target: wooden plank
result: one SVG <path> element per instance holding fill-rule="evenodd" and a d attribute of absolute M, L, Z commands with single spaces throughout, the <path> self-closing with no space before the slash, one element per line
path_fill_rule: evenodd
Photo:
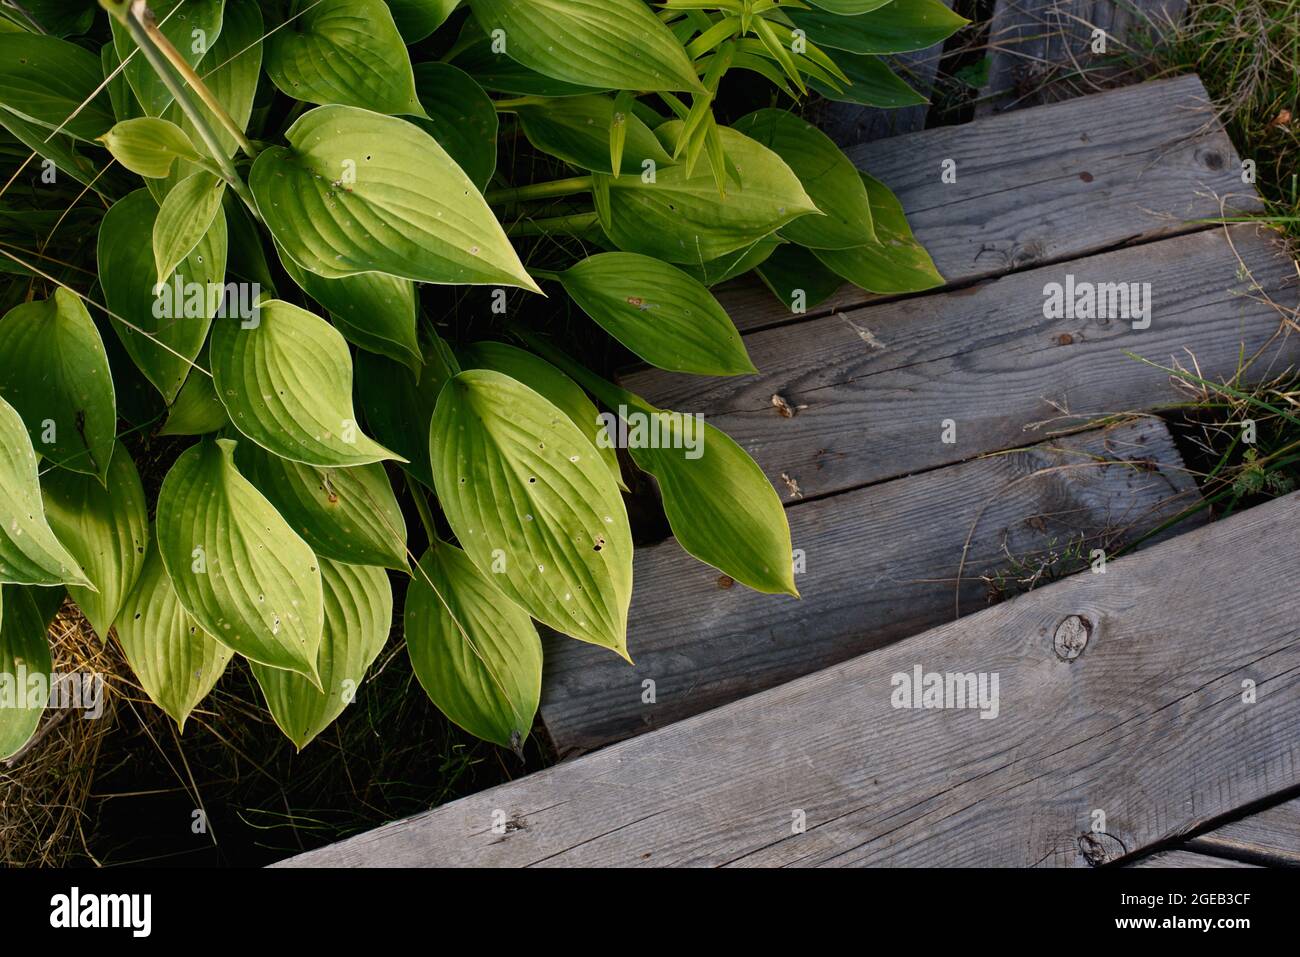
<path fill-rule="evenodd" d="M 925 125 L 930 103 L 897 109 L 884 109 L 826 100 L 821 103 L 818 112 L 810 119 L 842 148 L 846 148 L 921 130 Z M 904 79 L 913 90 L 926 98 L 931 95 L 945 44 L 940 43 L 926 49 L 888 58 L 895 73 Z M 941 0 L 946 7 L 952 8 L 952 0 Z"/>
<path fill-rule="evenodd" d="M 1171 35 L 1187 9 L 1185 0 L 998 0 L 989 30 L 989 82 L 975 111 L 979 115 L 1053 102 L 1097 92 L 1107 84 L 1132 73 L 1132 64 L 1116 63 L 1116 58 L 1137 48 L 1135 44 Z M 1094 28 L 1106 32 L 1106 53 L 1093 54 Z"/>
<path fill-rule="evenodd" d="M 860 865 L 1090 866 L 1140 852 L 1300 783 L 1300 590 L 1295 589 L 1295 556 L 1300 549 L 1300 495 L 1293 494 L 1114 562 L 1106 575 L 1081 575 L 799 680 L 287 862 L 293 865 L 661 866 Z M 972 709 L 893 708 L 894 674 L 936 673 L 998 674 L 998 716 L 988 721 Z M 1076 617 L 1088 636 L 1082 647 L 1057 638 Z M 1256 703 L 1241 699 L 1244 679 L 1256 681 Z M 1106 815 L 1103 836 L 1091 831 L 1099 810 Z"/>
<path fill-rule="evenodd" d="M 1211 109 L 1200 79 L 1190 75 L 1143 84 L 1056 104 L 874 142 L 848 152 L 852 160 L 894 189 L 908 214 L 912 228 L 950 284 L 957 284 L 1200 228 L 1188 222 L 1222 215 L 1218 197 L 1232 195 L 1232 205 L 1247 210 L 1261 207 L 1254 189 L 1241 183 L 1239 157 Z M 719 290 L 721 300 L 742 332 L 794 319 L 763 287 L 750 283 Z M 870 297 L 848 286 L 809 316 L 857 305 Z M 940 182 L 941 165 L 946 158 L 957 162 L 956 183 Z"/>
<path fill-rule="evenodd" d="M 1279 866 L 1300 866 L 1300 799 L 1294 799 L 1245 817 L 1190 840 L 1186 847 L 1197 851 L 1237 858 L 1255 863 Z"/>
<path fill-rule="evenodd" d="M 1106 413 L 1150 409 L 1182 399 L 1167 374 L 1130 356 L 1129 352 L 1163 365 L 1196 363 L 1202 376 L 1213 380 L 1234 375 L 1241 355 L 1265 354 L 1250 370 L 1256 378 L 1300 363 L 1300 336 L 1276 337 L 1284 313 L 1296 304 L 1297 268 L 1270 231 L 1251 225 L 1233 229 L 1231 242 L 1221 228 L 1008 276 L 965 290 L 887 303 L 748 335 L 749 353 L 762 374 L 728 379 L 706 379 L 646 369 L 623 377 L 626 385 L 660 407 L 702 413 L 749 451 L 783 495 L 791 480 L 810 498 L 1032 442 L 1034 424 L 1048 422 L 1052 429 L 1076 428 Z M 1150 283 L 1150 328 L 1135 329 L 1129 320 L 1045 319 L 1045 289 L 1048 283 L 1066 283 L 1069 275 L 1079 283 Z M 797 414 L 785 417 L 772 401 L 779 395 Z M 1278 298 L 1284 310 L 1262 300 L 1261 291 Z"/>
<path fill-rule="evenodd" d="M 1194 481 L 1187 474 L 1167 429 L 1158 419 L 1145 420 L 886 483 L 789 508 L 793 541 L 807 568 L 796 577 L 803 599 L 758 594 L 741 586 L 727 587 L 717 571 L 685 555 L 673 540 L 637 552 L 628 636 L 635 667 L 602 649 L 559 636 L 547 636 L 541 715 L 560 755 L 594 747 L 676 721 L 912 635 L 1030 587 L 1088 566 L 1092 548 L 1113 552 L 1199 500 Z M 654 702 L 645 701 L 643 681 L 654 682 Z"/>
<path fill-rule="evenodd" d="M 1138 868 L 1190 868 L 1205 869 L 1228 868 L 1250 868 L 1256 865 L 1184 850 L 1171 850 L 1151 855 L 1127 866 Z"/>

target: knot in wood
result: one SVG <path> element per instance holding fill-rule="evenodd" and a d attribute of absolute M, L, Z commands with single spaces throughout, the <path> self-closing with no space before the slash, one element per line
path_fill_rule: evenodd
<path fill-rule="evenodd" d="M 1081 655 L 1089 639 L 1092 626 L 1086 618 L 1078 615 L 1070 615 L 1057 626 L 1054 636 L 1054 648 L 1059 658 L 1065 661 L 1073 661 Z"/>

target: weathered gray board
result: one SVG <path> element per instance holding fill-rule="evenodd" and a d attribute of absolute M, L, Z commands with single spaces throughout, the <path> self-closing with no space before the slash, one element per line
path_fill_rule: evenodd
<path fill-rule="evenodd" d="M 1259 864 L 1300 866 L 1300 799 L 1294 799 L 1223 826 L 1189 841 L 1186 847 L 1203 853 L 1227 856 Z"/>
<path fill-rule="evenodd" d="M 912 226 L 948 282 L 958 284 L 1203 227 L 1191 221 L 1221 216 L 1219 197 L 1230 197 L 1230 207 L 1257 209 L 1260 203 L 1253 187 L 1242 184 L 1239 156 L 1213 114 L 1200 79 L 1191 74 L 1055 104 L 874 142 L 848 152 L 853 161 L 896 191 Z M 763 286 L 738 284 L 719 291 L 721 300 L 742 332 L 794 319 Z M 847 286 L 810 316 L 861 303 L 870 297 Z M 941 183 L 941 165 L 946 158 L 956 162 L 956 183 Z"/>
<path fill-rule="evenodd" d="M 1083 574 L 804 678 L 289 861 L 297 865 L 921 865 L 1088 866 L 1131 855 L 1300 784 L 1300 591 L 1295 586 L 1295 557 L 1300 551 L 1300 495 L 1294 494 L 1119 560 L 1103 575 Z M 910 675 L 918 665 L 926 672 L 999 675 L 999 715 L 987 721 L 974 709 L 901 710 L 892 705 L 894 674 Z M 1082 649 L 1055 638 L 1073 616 L 1086 623 L 1088 638 Z M 1255 703 L 1242 700 L 1245 680 L 1255 682 Z M 1097 810 L 1105 813 L 1105 834 L 1092 833 Z"/>
<path fill-rule="evenodd" d="M 1116 62 L 1124 53 L 1138 51 L 1157 38 L 1170 36 L 1187 9 L 1185 0 L 998 0 L 989 30 L 989 81 L 975 110 L 980 115 L 1095 93 L 1116 76 L 1131 73 L 1133 66 Z M 1098 29 L 1105 32 L 1105 53 L 1093 53 L 1094 33 Z"/>
<path fill-rule="evenodd" d="M 1217 857 L 1176 849 L 1151 855 L 1129 866 L 1139 868 L 1188 868 L 1205 869 L 1228 868 L 1250 868 L 1256 865 L 1221 857 Z"/>
<path fill-rule="evenodd" d="M 960 611 L 974 612 L 990 603 L 990 583 L 1005 573 L 1009 595 L 1037 583 L 1016 583 L 1044 569 L 1046 582 L 1089 564 L 1092 549 L 1117 550 L 1200 499 L 1163 422 L 1150 418 L 793 506 L 788 511 L 794 547 L 803 553 L 807 569 L 796 578 L 803 600 L 759 594 L 741 586 L 727 587 L 717 571 L 684 554 L 674 540 L 637 552 L 628 636 L 635 667 L 603 649 L 554 634 L 546 639 L 542 718 L 560 754 L 592 748 L 675 721 L 922 631 L 955 617 L 958 572 L 961 568 Z M 654 681 L 654 703 L 643 700 L 645 680 Z"/>
<path fill-rule="evenodd" d="M 663 408 L 702 413 L 747 450 L 783 494 L 793 479 L 805 496 L 818 496 L 1024 444 L 1046 433 L 1026 430 L 1034 423 L 1048 422 L 1052 428 L 1076 427 L 1107 413 L 1152 409 L 1182 399 L 1165 372 L 1134 359 L 1129 352 L 1167 367 L 1176 362 L 1214 380 L 1233 376 L 1241 354 L 1266 353 L 1251 370 L 1255 379 L 1300 363 L 1300 335 L 1277 337 L 1283 312 L 1259 296 L 1262 289 L 1292 311 L 1300 293 L 1294 262 L 1265 229 L 1251 225 L 1233 228 L 1231 240 L 1218 228 L 1008 276 L 967 289 L 879 304 L 745 336 L 751 356 L 762 375 L 710 380 L 649 369 L 623 376 L 625 386 Z M 1078 283 L 1150 283 L 1151 319 L 1148 329 L 1120 319 L 1045 319 L 1045 286 L 1066 281 L 1069 275 Z M 779 394 L 798 414 L 785 418 L 772 402 Z M 955 442 L 940 441 L 947 422 L 955 428 Z"/>

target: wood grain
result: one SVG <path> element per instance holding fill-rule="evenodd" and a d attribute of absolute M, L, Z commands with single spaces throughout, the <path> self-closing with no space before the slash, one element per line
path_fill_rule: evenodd
<path fill-rule="evenodd" d="M 541 865 L 846 866 L 850 865 L 1087 866 L 1123 859 L 1300 783 L 1300 592 L 1294 586 L 1295 555 L 1300 551 L 1300 495 L 1290 495 L 1115 562 L 1106 575 L 1081 575 L 766 692 L 287 862 L 292 865 L 530 866 Z M 991 721 L 968 709 L 898 710 L 891 705 L 892 675 L 924 671 L 999 674 L 999 714 Z M 1087 620 L 1090 638 L 1074 660 L 1060 658 L 1052 636 L 1070 615 Z M 1257 702 L 1243 702 L 1242 682 L 1256 682 Z M 1106 816 L 1102 836 L 1091 830 L 1099 810 Z M 792 825 L 802 811 L 807 826 L 799 834 Z"/>
<path fill-rule="evenodd" d="M 762 374 L 728 379 L 705 379 L 647 369 L 624 377 L 625 385 L 657 405 L 683 412 L 700 412 L 745 448 L 784 495 L 788 476 L 810 498 L 1024 444 L 1054 430 L 1076 428 L 1109 413 L 1150 409 L 1180 401 L 1184 395 L 1163 371 L 1135 359 L 1129 352 L 1163 366 L 1198 366 L 1202 376 L 1216 381 L 1234 375 L 1241 355 L 1265 354 L 1251 367 L 1249 379 L 1277 375 L 1300 362 L 1300 335 L 1277 337 L 1284 316 L 1296 308 L 1298 283 L 1295 264 L 1266 229 L 1243 225 L 1227 236 L 1221 228 L 1008 276 L 965 290 L 885 303 L 747 336 L 748 351 Z M 1045 286 L 1069 276 L 1080 282 L 1150 282 L 1153 310 L 1149 329 L 1121 320 L 1045 319 Z M 799 412 L 784 418 L 772 402 L 777 394 Z M 954 441 L 944 442 L 945 422 L 955 427 Z M 1281 308 L 1263 300 L 1261 292 L 1274 296 Z"/>
<path fill-rule="evenodd" d="M 556 635 L 547 637 L 541 716 L 560 755 L 591 748 L 676 721 L 919 632 L 1089 565 L 1093 548 L 1113 553 L 1200 499 L 1165 426 L 1158 419 L 1143 420 L 793 506 L 788 511 L 794 544 L 807 568 L 796 578 L 803 600 L 760 594 L 740 586 L 726 587 L 718 571 L 684 554 L 674 540 L 636 552 L 634 600 L 629 618 L 629 647 L 635 667 L 599 648 Z M 654 703 L 642 698 L 646 679 L 654 682 Z M 955 599 L 961 569 L 960 603 Z"/>
<path fill-rule="evenodd" d="M 1201 852 L 1232 857 L 1259 864 L 1300 867 L 1300 799 L 1293 799 L 1268 809 L 1254 813 L 1188 841 L 1187 848 Z"/>
<path fill-rule="evenodd" d="M 1127 866 L 1138 868 L 1185 868 L 1206 869 L 1229 868 L 1250 868 L 1256 866 L 1251 864 L 1225 858 L 1212 856 L 1179 849 L 1156 853 Z"/>
<path fill-rule="evenodd" d="M 1187 75 L 981 120 L 877 141 L 849 151 L 850 158 L 897 193 L 915 233 L 950 284 L 958 284 L 1201 228 L 1190 221 L 1221 216 L 1219 197 L 1229 197 L 1229 206 L 1258 210 L 1260 203 L 1253 187 L 1241 183 L 1239 157 L 1213 113 L 1198 77 Z M 719 289 L 720 300 L 743 332 L 797 319 L 756 281 Z M 860 304 L 871 297 L 847 286 L 827 303 L 808 313 L 810 317 Z M 957 162 L 956 183 L 941 183 L 941 165 L 946 158 Z"/>

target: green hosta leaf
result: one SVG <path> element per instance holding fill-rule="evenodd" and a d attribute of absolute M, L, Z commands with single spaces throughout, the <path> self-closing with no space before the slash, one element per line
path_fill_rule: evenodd
<path fill-rule="evenodd" d="M 760 277 L 768 287 L 792 312 L 799 314 L 822 303 L 837 291 L 845 281 L 840 276 L 829 269 L 809 250 L 792 244 L 784 244 L 756 269 Z"/>
<path fill-rule="evenodd" d="M 428 119 L 417 118 L 413 122 L 431 134 L 482 192 L 496 171 L 497 155 L 498 114 L 491 99 L 472 77 L 459 68 L 445 63 L 431 62 L 417 65 L 414 70 L 417 93 Z"/>
<path fill-rule="evenodd" d="M 261 493 L 236 470 L 233 455 L 236 443 L 230 440 L 203 441 L 180 456 L 164 480 L 158 497 L 156 535 L 161 556 L 180 603 L 200 627 L 226 646 L 256 662 L 301 673 L 316 682 L 316 664 L 322 630 L 322 594 L 318 558 Z"/>
<path fill-rule="evenodd" d="M 682 45 L 641 0 L 468 0 L 481 29 L 490 36 L 498 29 L 508 55 L 537 72 L 571 83 L 593 87 L 658 91 L 704 91 Z"/>
<path fill-rule="evenodd" d="M 0 395 L 19 412 L 26 424 L 34 447 L 49 461 L 61 467 L 104 478 L 112 455 L 116 428 L 115 393 L 107 355 L 98 330 L 78 296 L 59 287 L 51 299 L 24 303 L 12 309 L 0 321 Z"/>
<path fill-rule="evenodd" d="M 878 56 L 841 53 L 834 59 L 851 81 L 851 85 L 843 85 L 839 91 L 816 79 L 810 79 L 810 85 L 818 92 L 833 101 L 891 109 L 923 104 L 929 101 L 893 72 L 885 60 Z"/>
<path fill-rule="evenodd" d="M 0 760 L 8 759 L 22 749 L 35 733 L 48 700 L 52 662 L 45 624 L 28 589 L 12 585 L 3 585 L 3 617 L 0 621 Z M 38 676 L 40 680 L 29 685 L 29 679 Z"/>
<path fill-rule="evenodd" d="M 848 16 L 866 13 L 879 8 L 893 0 L 807 0 L 810 4 L 836 15 Z"/>
<path fill-rule="evenodd" d="M 611 444 L 600 440 L 604 427 L 597 409 L 580 386 L 549 362 L 521 349 L 502 343 L 485 341 L 473 345 L 463 351 L 461 358 L 465 368 L 489 369 L 502 373 L 534 390 L 564 412 L 577 427 L 586 434 L 620 488 L 626 491 L 616 451 Z"/>
<path fill-rule="evenodd" d="M 387 0 L 388 6 L 405 42 L 409 45 L 425 38 L 444 23 L 459 4 L 461 0 Z"/>
<path fill-rule="evenodd" d="M 606 425 L 610 435 L 628 449 L 637 466 L 656 477 L 669 523 L 678 542 L 690 554 L 761 593 L 798 595 L 793 576 L 791 537 L 780 497 L 757 464 L 729 436 L 703 421 L 702 417 L 660 410 L 635 395 L 602 381 L 586 383 L 624 424 L 616 420 Z M 614 435 L 624 427 L 626 434 Z"/>
<path fill-rule="evenodd" d="M 119 442 L 113 454 L 104 485 L 93 477 L 62 470 L 51 470 L 42 479 L 45 513 L 52 529 L 80 564 L 94 587 L 70 585 L 68 591 L 101 639 L 106 637 L 143 567 L 149 532 L 145 493 L 135 465 L 128 451 Z"/>
<path fill-rule="evenodd" d="M 421 114 L 407 49 L 384 0 L 315 0 L 266 39 L 266 72 L 278 88 L 292 98 L 318 104 L 343 104 L 387 114 Z"/>
<path fill-rule="evenodd" d="M 214 388 L 238 431 L 273 453 L 300 462 L 329 468 L 365 464 L 396 457 L 360 431 L 352 403 L 352 361 L 344 338 L 324 320 L 289 303 L 273 300 L 261 303 L 259 320 L 252 329 L 229 319 L 215 324 L 210 345 Z"/>
<path fill-rule="evenodd" d="M 150 699 L 174 720 L 182 732 L 189 714 L 209 693 L 226 669 L 234 653 L 205 633 L 183 608 L 164 566 L 155 541 L 150 540 L 143 567 L 132 591 L 126 598 L 116 625 L 116 634 L 128 661 Z"/>
<path fill-rule="evenodd" d="M 340 469 L 320 469 L 279 458 L 251 443 L 241 443 L 235 460 L 241 472 L 261 491 L 318 556 L 349 564 L 382 566 L 402 571 L 407 570 L 405 521 L 383 466 L 376 464 Z"/>
<path fill-rule="evenodd" d="M 725 199 L 719 195 L 712 173 L 706 170 L 688 176 L 684 164 L 659 169 L 653 183 L 642 177 L 624 176 L 615 178 L 594 174 L 608 185 L 610 218 L 607 234 L 619 248 L 675 263 L 700 264 L 749 247 L 799 217 L 819 211 L 795 175 L 779 156 L 746 136 L 728 128 L 718 128 L 727 155 L 741 172 L 743 185 L 730 189 Z M 669 143 L 682 126 L 679 120 L 657 130 Z"/>
<path fill-rule="evenodd" d="M 89 30 L 94 18 L 95 7 L 90 5 L 67 4 L 66 0 L 23 0 L 22 7 L 30 17 L 36 20 L 44 31 L 63 37 L 82 34 Z M 19 17 L 20 22 L 26 22 L 25 18 Z"/>
<path fill-rule="evenodd" d="M 155 0 L 149 5 L 162 32 L 192 68 L 197 66 L 222 31 L 223 0 Z M 114 41 L 118 56 L 125 63 L 124 72 L 130 85 L 146 114 L 159 117 L 173 101 L 172 95 L 143 54 L 131 55 L 137 47 L 125 25 L 110 17 Z"/>
<path fill-rule="evenodd" d="M 351 342 L 366 350 L 388 356 L 408 366 L 420 360 L 417 332 L 416 298 L 413 284 L 408 280 L 379 273 L 366 273 L 335 279 L 327 279 L 302 269 L 282 252 L 281 262 L 292 279 L 310 296 L 330 313 L 338 330 Z"/>
<path fill-rule="evenodd" d="M 632 542 L 625 507 L 607 467 L 591 450 L 587 435 L 541 395 L 503 374 L 473 369 L 455 376 L 442 391 L 432 422 L 430 446 L 435 487 L 448 522 L 473 562 L 487 573 L 501 569 L 493 580 L 505 595 L 548 626 L 582 640 L 610 648 L 626 657 L 626 622 L 631 593 Z"/>
<path fill-rule="evenodd" d="M 21 33 L 0 33 L 0 104 L 17 115 L 49 132 L 60 128 L 69 135 L 85 141 L 93 141 L 113 126 L 114 118 L 108 96 L 98 89 L 103 79 L 99 58 L 76 44 L 55 37 Z"/>
<path fill-rule="evenodd" d="M 153 117 L 141 117 L 120 121 L 102 137 L 102 141 L 114 158 L 129 170 L 143 177 L 160 179 L 170 176 L 175 161 L 199 162 L 200 156 L 188 136 L 181 128 L 167 120 Z"/>
<path fill-rule="evenodd" d="M 439 542 L 423 558 L 407 590 L 404 619 L 407 648 L 415 674 L 433 702 L 451 721 L 478 737 L 518 751 L 531 730 L 540 697 L 542 646 L 529 615 L 504 598 L 493 582 L 498 576 L 483 574 L 461 549 Z"/>
<path fill-rule="evenodd" d="M 580 168 L 605 173 L 611 173 L 610 131 L 615 111 L 613 98 L 601 94 L 548 100 L 514 107 L 529 142 L 537 148 Z M 671 166 L 672 160 L 648 126 L 639 118 L 628 112 L 624 121 L 626 136 L 619 172 L 640 176 L 646 159 L 662 167 Z"/>
<path fill-rule="evenodd" d="M 476 186 L 432 137 L 406 121 L 344 106 L 325 106 L 307 112 L 285 134 L 293 149 L 274 147 L 260 153 L 249 180 L 263 218 L 286 253 L 302 267 L 330 279 L 375 271 L 419 281 L 448 284 L 495 284 L 537 289 Z"/>
<path fill-rule="evenodd" d="M 924 247 L 915 240 L 900 203 L 889 189 L 877 180 L 862 172 L 861 177 L 870 195 L 878 236 L 878 243 L 845 250 L 814 250 L 815 255 L 829 269 L 863 289 L 877 294 L 895 294 L 922 291 L 943 285 L 944 281 Z"/>
<path fill-rule="evenodd" d="M 226 183 L 210 171 L 200 170 L 183 179 L 163 200 L 156 218 L 152 235 L 152 243 L 157 279 L 160 282 L 173 273 L 178 265 L 190 254 L 209 230 L 220 210 Z"/>
<path fill-rule="evenodd" d="M 765 237 L 747 248 L 735 251 L 717 259 L 697 265 L 682 264 L 680 267 L 708 287 L 712 287 L 749 272 L 765 262 L 783 243 L 776 237 Z"/>
<path fill-rule="evenodd" d="M 365 413 L 367 425 L 384 445 L 395 450 L 409 461 L 401 464 L 406 472 L 429 487 L 433 487 L 429 450 L 429 428 L 438 398 L 446 382 L 461 370 L 445 341 L 435 338 L 426 346 L 418 376 L 409 368 L 377 355 L 362 353 L 357 356 L 357 373 L 358 399 Z"/>
<path fill-rule="evenodd" d="M 220 288 L 225 276 L 227 238 L 224 214 L 218 214 L 209 230 L 164 284 L 156 283 L 156 266 L 152 251 L 152 234 L 159 208 L 147 190 L 138 190 L 117 201 L 105 216 L 98 237 L 99 277 L 115 330 L 133 361 L 169 403 L 175 399 L 206 339 L 211 322 L 221 304 Z"/>
<path fill-rule="evenodd" d="M 756 372 L 736 328 L 717 300 L 699 281 L 676 267 L 649 257 L 631 253 L 603 253 L 584 260 L 558 276 L 565 290 L 592 319 L 644 361 L 667 370 L 707 375 L 736 375 Z"/>
<path fill-rule="evenodd" d="M 42 159 L 51 161 L 60 172 L 66 172 L 75 179 L 101 195 L 102 181 L 99 170 L 104 164 L 95 162 L 78 152 L 75 141 L 61 133 L 51 139 L 49 129 L 30 122 L 0 105 L 0 124 L 16 139 Z M 6 259 L 4 269 L 14 269 L 12 261 Z"/>
<path fill-rule="evenodd" d="M 159 430 L 159 435 L 185 436 L 204 435 L 223 429 L 230 422 L 225 408 L 218 398 L 210 374 L 194 370 L 186 380 L 170 409 L 165 425 Z"/>
<path fill-rule="evenodd" d="M 787 14 L 797 27 L 804 30 L 808 39 L 819 46 L 861 54 L 886 54 L 901 53 L 924 49 L 942 41 L 970 22 L 952 11 L 938 0 L 894 0 L 877 9 L 855 16 L 846 17 L 819 10 L 788 10 Z"/>
<path fill-rule="evenodd" d="M 803 217 L 783 227 L 781 235 L 800 245 L 818 248 L 842 249 L 874 241 L 870 202 L 857 170 L 829 137 L 797 116 L 782 110 L 764 109 L 748 115 L 735 124 L 736 128 L 778 154 L 793 170 L 814 202 L 827 215 Z"/>
<path fill-rule="evenodd" d="M 46 629 L 52 624 L 62 607 L 67 596 L 67 589 L 63 585 L 53 587 L 31 587 L 24 589 L 31 595 Z"/>
<path fill-rule="evenodd" d="M 383 569 L 340 564 L 325 559 L 321 564 L 324 616 L 324 629 L 317 662 L 322 690 L 298 674 L 253 663 L 252 670 L 277 725 L 300 751 L 327 727 L 353 702 L 370 666 L 383 648 L 391 626 L 393 602 L 390 583 Z"/>
<path fill-rule="evenodd" d="M 494 52 L 492 41 L 481 34 L 471 19 L 464 29 L 480 36 L 479 40 L 468 43 L 454 58 L 455 64 L 468 73 L 486 90 L 518 96 L 534 96 L 557 97 L 582 95 L 599 92 L 600 88 L 566 82 L 534 71 L 503 53 Z"/>

